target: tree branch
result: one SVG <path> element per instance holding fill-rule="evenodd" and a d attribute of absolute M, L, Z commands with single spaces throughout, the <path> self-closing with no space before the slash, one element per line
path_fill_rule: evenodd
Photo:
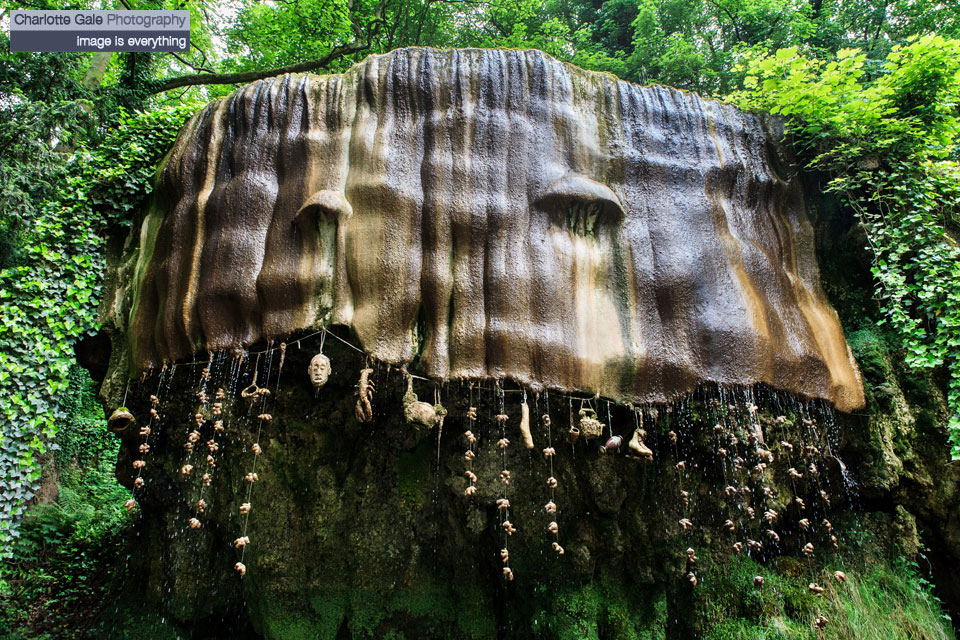
<path fill-rule="evenodd" d="M 173 51 L 169 51 L 168 53 L 183 64 L 198 72 L 215 73 L 212 69 L 206 68 L 202 66 L 202 62 L 200 65 L 196 65 L 186 60 L 182 57 Z"/>
<path fill-rule="evenodd" d="M 158 82 L 149 92 L 155 94 L 182 87 L 218 84 L 243 84 L 270 77 L 291 73 L 307 72 L 327 67 L 333 62 L 343 57 L 360 52 L 371 47 L 370 43 L 353 43 L 335 48 L 322 58 L 316 60 L 293 64 L 271 69 L 231 73 L 201 73 L 171 78 Z"/>

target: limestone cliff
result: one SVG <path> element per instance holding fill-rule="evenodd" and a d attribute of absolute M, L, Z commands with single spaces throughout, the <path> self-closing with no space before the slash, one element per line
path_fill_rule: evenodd
<path fill-rule="evenodd" d="M 175 623 L 174 636 L 284 638 L 608 638 L 855 637 L 861 620 L 910 616 L 903 597 L 867 602 L 864 588 L 897 595 L 924 540 L 939 588 L 955 615 L 960 609 L 959 471 L 946 461 L 943 396 L 935 379 L 906 371 L 876 323 L 868 261 L 848 217 L 830 207 L 809 175 L 799 177 L 776 122 L 672 89 L 640 87 L 560 63 L 536 51 L 412 50 L 374 57 L 338 76 L 290 76 L 258 82 L 208 106 L 189 123 L 159 170 L 156 196 L 115 262 L 101 317 L 114 346 L 103 394 L 111 411 L 124 401 L 136 422 L 122 427 L 118 477 L 134 490 L 136 534 L 130 537 L 130 598 Z M 584 417 L 602 438 L 572 437 Z"/>
<path fill-rule="evenodd" d="M 209 106 L 187 125 L 159 172 L 156 200 L 129 244 L 108 318 L 125 335 L 118 348 L 130 354 L 118 367 L 125 375 L 188 358 L 198 351 L 236 350 L 317 326 L 346 325 L 374 359 L 395 365 L 413 362 L 434 379 L 510 378 L 529 387 L 584 391 L 635 403 L 673 401 L 705 381 L 745 385 L 761 382 L 809 398 L 824 398 L 843 411 L 863 405 L 860 377 L 836 316 L 823 297 L 802 188 L 778 143 L 781 131 L 767 120 L 694 95 L 660 87 L 642 87 L 571 67 L 535 51 L 408 49 L 370 58 L 340 76 L 284 76 L 254 83 Z"/>

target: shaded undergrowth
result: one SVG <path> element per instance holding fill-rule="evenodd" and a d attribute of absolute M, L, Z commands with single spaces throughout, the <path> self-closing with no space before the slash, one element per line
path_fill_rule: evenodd
<path fill-rule="evenodd" d="M 704 584 L 703 592 L 698 597 L 704 630 L 703 637 L 709 640 L 826 639 L 890 640 L 895 639 L 933 640 L 951 640 L 955 638 L 949 619 L 915 564 L 902 559 L 872 562 L 854 567 L 835 565 L 812 568 L 793 558 L 783 557 L 766 568 L 747 558 L 734 558 Z M 808 587 L 813 582 L 824 589 L 821 596 L 814 595 Z M 763 588 L 753 587 L 754 575 L 764 578 Z M 833 575 L 838 570 L 843 570 L 847 580 L 841 583 Z M 818 618 L 824 619 L 822 629 L 817 626 Z"/>

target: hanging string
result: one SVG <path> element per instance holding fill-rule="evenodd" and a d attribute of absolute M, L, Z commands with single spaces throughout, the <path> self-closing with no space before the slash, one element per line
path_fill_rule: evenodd
<path fill-rule="evenodd" d="M 509 565 L 509 550 L 508 539 L 516 530 L 510 521 L 510 507 L 508 489 L 510 481 L 510 473 L 506 466 L 506 450 L 509 445 L 509 441 L 506 437 L 506 425 L 507 417 L 505 413 L 504 396 L 498 379 L 496 386 L 496 398 L 498 413 L 495 419 L 499 425 L 499 439 L 496 446 L 501 450 L 501 470 L 500 477 L 501 489 L 500 493 L 501 497 L 497 500 L 498 510 L 500 514 L 500 526 L 502 530 L 503 544 L 500 554 L 504 566 L 502 571 L 505 580 L 510 581 L 514 580 L 514 575 Z"/>
<path fill-rule="evenodd" d="M 559 544 L 558 509 L 556 502 L 556 491 L 558 483 L 555 477 L 553 460 L 555 455 L 555 450 L 552 443 L 552 427 L 549 406 L 549 394 L 547 391 L 544 395 L 545 410 L 540 420 L 547 430 L 548 442 L 543 452 L 549 467 L 549 475 L 546 483 L 549 493 L 549 499 L 544 509 L 550 521 L 547 528 L 554 536 L 551 546 L 558 555 L 564 555 L 564 548 Z"/>
<path fill-rule="evenodd" d="M 606 401 L 607 415 L 608 439 L 613 437 L 612 427 L 611 406 L 610 401 Z"/>
<path fill-rule="evenodd" d="M 218 443 L 218 437 L 221 433 L 225 434 L 226 430 L 229 425 L 225 423 L 224 403 L 226 399 L 235 397 L 237 372 L 239 371 L 240 363 L 237 359 L 231 359 L 228 375 L 229 383 L 226 390 L 220 387 L 216 390 L 210 414 L 213 425 L 213 432 L 210 439 L 206 443 L 208 451 L 207 459 L 208 467 L 204 474 L 200 478 L 198 498 L 195 506 L 198 514 L 203 514 L 208 505 L 205 498 L 206 493 L 205 488 L 211 485 L 217 462 L 224 455 L 221 450 L 226 444 L 226 440 Z"/>
<path fill-rule="evenodd" d="M 440 465 L 441 443 L 444 419 L 444 415 L 438 413 L 437 432 L 437 460 L 438 470 Z M 440 395 L 440 387 L 434 387 L 434 407 L 442 407 Z"/>
<path fill-rule="evenodd" d="M 464 455 L 466 468 L 465 475 L 468 480 L 468 485 L 464 492 L 464 497 L 471 497 L 476 495 L 477 491 L 477 477 L 473 470 L 474 466 L 473 462 L 476 456 L 476 444 L 478 440 L 477 435 L 473 433 L 472 429 L 476 428 L 477 420 L 477 409 L 473 404 L 473 391 L 474 385 L 470 382 L 469 389 L 469 402 L 467 414 L 468 423 L 472 428 L 465 431 L 464 435 L 467 442 L 467 450 Z"/>
<path fill-rule="evenodd" d="M 160 397 L 163 393 L 166 368 L 161 370 L 156 393 L 150 396 L 151 407 L 149 411 L 149 417 L 146 425 L 139 428 L 138 458 L 133 463 L 136 472 L 131 493 L 132 497 L 125 502 L 125 507 L 129 513 L 136 508 L 138 503 L 136 499 L 138 492 L 145 484 L 143 473 L 146 463 L 145 459 L 150 450 L 149 437 L 155 427 L 154 422 L 159 426 L 159 409 Z M 127 393 L 125 389 L 123 405 L 124 407 Z"/>
<path fill-rule="evenodd" d="M 211 375 L 211 370 L 214 356 L 213 352 L 208 352 L 208 360 L 202 369 L 196 395 L 200 406 L 194 414 L 190 430 L 187 435 L 187 440 L 184 444 L 185 454 L 180 472 L 183 476 L 190 476 L 194 469 L 192 461 L 194 451 L 200 439 L 200 429 L 206 420 L 205 414 L 208 410 L 209 397 L 206 392 Z M 189 518 L 188 524 L 191 529 L 198 529 L 202 527 L 202 522 L 194 516 Z M 204 472 L 205 477 L 209 478 L 209 472 Z"/>
<path fill-rule="evenodd" d="M 725 440 L 727 431 L 724 424 L 725 418 L 724 408 L 725 404 L 724 390 L 722 386 L 718 387 L 719 398 L 719 404 L 717 412 L 712 416 L 717 420 L 713 428 L 714 458 L 719 462 L 721 475 L 724 479 L 725 485 L 724 492 L 726 497 L 722 501 L 724 505 L 724 513 L 727 517 L 724 522 L 724 529 L 729 533 L 734 534 L 734 542 L 731 549 L 735 554 L 739 554 L 743 548 L 743 543 L 736 540 L 737 522 L 733 521 L 736 516 L 742 529 L 743 524 L 740 516 L 733 513 L 732 508 L 736 479 L 733 467 L 730 463 L 729 452 L 726 447 L 729 443 Z"/>
<path fill-rule="evenodd" d="M 266 381 L 263 387 L 255 389 L 253 399 L 247 412 L 248 421 L 254 412 L 254 407 L 259 403 L 259 413 L 256 417 L 258 423 L 255 441 L 251 448 L 254 455 L 250 469 L 243 479 L 248 483 L 245 502 L 240 505 L 240 512 L 244 518 L 241 536 L 234 541 L 234 547 L 240 549 L 240 558 L 234 568 L 243 577 L 247 571 L 244 561 L 246 547 L 250 542 L 248 535 L 248 530 L 252 505 L 252 492 L 253 486 L 259 479 L 256 471 L 258 459 L 262 452 L 260 442 L 264 423 L 272 420 L 272 416 L 266 413 L 267 403 L 267 398 L 270 394 L 269 389 L 269 382 L 272 359 L 268 357 L 266 372 Z M 259 370 L 259 354 L 254 369 L 254 380 L 248 389 L 256 386 L 257 374 Z"/>

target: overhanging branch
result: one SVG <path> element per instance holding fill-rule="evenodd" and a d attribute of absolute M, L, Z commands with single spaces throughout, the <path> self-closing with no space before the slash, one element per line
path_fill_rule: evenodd
<path fill-rule="evenodd" d="M 203 73 L 174 77 L 159 82 L 151 89 L 150 93 L 156 94 L 183 87 L 222 84 L 243 84 L 270 77 L 291 73 L 307 72 L 328 67 L 333 62 L 343 57 L 368 49 L 371 45 L 367 43 L 353 43 L 335 48 L 322 58 L 315 60 L 270 69 L 231 73 Z"/>

